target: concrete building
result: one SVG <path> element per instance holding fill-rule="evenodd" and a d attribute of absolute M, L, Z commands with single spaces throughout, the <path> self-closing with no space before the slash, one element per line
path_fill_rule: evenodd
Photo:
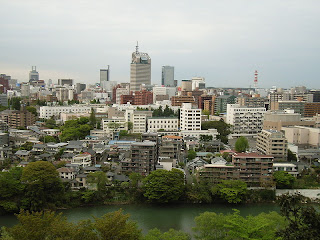
<path fill-rule="evenodd" d="M 183 103 L 191 103 L 196 104 L 196 101 L 194 97 L 192 96 L 174 96 L 172 97 L 171 98 L 171 105 L 174 106 L 182 106 Z"/>
<path fill-rule="evenodd" d="M 265 106 L 268 101 L 268 99 L 261 97 L 239 97 L 237 98 L 237 102 L 242 108 L 242 106 L 247 107 L 251 107 L 255 108 L 260 107 L 265 107 Z"/>
<path fill-rule="evenodd" d="M 305 117 L 311 117 L 315 116 L 320 113 L 320 102 L 315 102 L 311 103 L 305 103 L 304 116 Z"/>
<path fill-rule="evenodd" d="M 189 79 L 185 79 L 181 81 L 181 91 L 192 91 L 192 81 Z"/>
<path fill-rule="evenodd" d="M 231 95 L 222 95 L 215 98 L 214 108 L 214 112 L 215 114 L 226 113 L 227 111 L 227 104 L 235 104 L 235 101 L 236 97 Z"/>
<path fill-rule="evenodd" d="M 120 87 L 116 88 L 115 96 L 116 102 L 116 104 L 121 104 L 121 96 L 124 95 L 129 95 L 130 93 L 130 86 L 129 84 L 125 84 L 121 85 L 120 83 Z"/>
<path fill-rule="evenodd" d="M 86 89 L 86 84 L 80 83 L 76 83 L 76 93 L 79 94 Z"/>
<path fill-rule="evenodd" d="M 174 67 L 172 66 L 162 66 L 162 73 L 161 84 L 165 87 L 172 87 L 176 86 L 174 84 Z"/>
<path fill-rule="evenodd" d="M 153 87 L 153 103 L 156 103 L 157 99 L 157 96 L 166 96 L 166 99 L 163 100 L 169 99 L 169 96 L 167 94 L 167 88 L 162 86 L 155 86 L 157 87 Z"/>
<path fill-rule="evenodd" d="M 299 174 L 297 165 L 296 165 L 292 163 L 278 163 L 274 162 L 273 165 L 273 170 L 274 172 L 279 171 L 285 171 L 294 176 L 297 177 L 298 175 Z"/>
<path fill-rule="evenodd" d="M 177 117 L 149 117 L 147 121 L 147 126 L 148 132 L 156 132 L 161 129 L 165 130 L 166 131 L 178 131 L 179 127 L 179 121 Z"/>
<path fill-rule="evenodd" d="M 106 87 L 106 82 L 110 81 L 110 71 L 109 64 L 107 69 L 100 69 L 100 87 L 103 89 L 107 88 Z"/>
<path fill-rule="evenodd" d="M 25 128 L 34 124 L 35 122 L 35 115 L 28 111 L 24 110 L 20 111 L 16 110 L 5 110 L 1 112 L 0 113 L 0 119 L 7 123 L 10 128 L 16 128 L 21 127 Z"/>
<path fill-rule="evenodd" d="M 92 162 L 91 164 L 91 155 L 87 153 L 82 153 L 75 155 L 72 159 L 71 163 L 76 165 L 80 165 L 79 166 L 84 168 L 90 166 L 91 166 Z"/>
<path fill-rule="evenodd" d="M 133 124 L 132 132 L 135 133 L 143 133 L 147 131 L 147 119 L 148 117 L 152 117 L 152 111 L 137 111 L 133 110 L 129 109 L 131 110 L 126 110 L 125 115 L 126 122 L 132 122 Z"/>
<path fill-rule="evenodd" d="M 282 127 L 295 126 L 299 126 L 314 127 L 315 125 L 315 121 L 306 120 L 302 120 L 300 114 L 296 113 L 295 114 L 293 110 L 284 110 L 280 111 L 267 111 L 264 116 L 263 127 L 263 129 L 267 130 L 271 129 L 274 130 L 281 131 Z"/>
<path fill-rule="evenodd" d="M 142 84 L 149 85 L 151 84 L 151 59 L 147 53 L 143 53 L 138 51 L 138 44 L 136 47 L 136 51 L 132 53 L 131 67 L 130 74 L 130 90 L 133 91 L 139 91 L 141 90 L 141 86 Z"/>
<path fill-rule="evenodd" d="M 270 155 L 274 157 L 274 160 L 279 161 L 286 161 L 288 148 L 286 139 L 284 133 L 274 130 L 262 130 L 258 135 L 256 148 L 261 154 Z"/>
<path fill-rule="evenodd" d="M 233 135 L 236 136 L 243 136 L 248 135 L 246 136 L 254 135 L 258 134 L 261 130 L 263 125 L 264 113 L 265 115 L 266 109 L 264 108 L 252 108 L 242 107 L 241 108 L 239 104 L 228 104 L 227 107 L 227 118 L 226 123 L 231 124 L 233 127 Z"/>
<path fill-rule="evenodd" d="M 194 77 L 191 79 L 192 83 L 192 91 L 200 89 L 204 89 L 205 87 L 205 78 L 203 77 Z"/>
<path fill-rule="evenodd" d="M 148 105 L 153 103 L 153 93 L 149 91 L 143 90 L 139 91 L 136 91 L 134 95 L 134 105 Z"/>
<path fill-rule="evenodd" d="M 282 129 L 281 130 L 285 132 L 285 136 L 287 139 L 288 143 L 297 145 L 298 146 L 302 148 L 319 148 L 320 146 L 320 130 L 319 128 L 315 128 L 299 126 L 294 126 L 292 127 L 282 127 Z"/>
<path fill-rule="evenodd" d="M 28 83 L 21 83 L 20 88 L 21 86 L 21 96 L 24 97 L 29 97 L 30 95 L 30 84 Z"/>
<path fill-rule="evenodd" d="M 234 165 L 240 172 L 240 180 L 241 180 L 247 183 L 248 187 L 265 187 L 273 185 L 272 166 L 273 168 L 273 157 L 269 155 L 263 155 L 255 153 L 237 153 L 232 156 L 232 161 Z"/>
<path fill-rule="evenodd" d="M 52 116 L 59 117 L 61 113 L 90 113 L 91 111 L 91 107 L 86 105 L 73 105 L 69 106 L 44 106 L 40 107 L 40 118 L 50 119 Z"/>
<path fill-rule="evenodd" d="M 180 112 L 180 128 L 181 130 L 194 131 L 201 130 L 201 109 L 193 109 L 191 103 L 183 103 Z"/>
<path fill-rule="evenodd" d="M 143 141 L 145 142 L 140 142 L 132 143 L 131 145 L 130 154 L 130 158 L 126 158 L 121 161 L 121 172 L 127 174 L 131 173 L 132 172 L 140 173 L 141 175 L 146 176 L 156 169 L 156 165 L 158 160 L 157 149 L 156 143 L 151 141 Z"/>
<path fill-rule="evenodd" d="M 39 79 L 39 74 L 36 69 L 36 66 L 32 66 L 32 69 L 29 73 L 29 82 L 38 81 Z"/>
<path fill-rule="evenodd" d="M 123 117 L 112 117 L 114 118 L 106 119 L 102 119 L 101 121 L 102 129 L 107 133 L 118 132 L 121 130 L 128 130 L 128 125 L 126 119 Z"/>
<path fill-rule="evenodd" d="M 58 79 L 58 85 L 62 86 L 66 85 L 69 86 L 73 86 L 73 79 Z"/>
<path fill-rule="evenodd" d="M 286 101 L 270 102 L 271 107 L 270 110 L 283 110 L 290 109 L 294 110 L 295 113 L 300 113 L 303 118 L 304 116 L 305 102 L 301 101 L 297 101 L 291 100 L 293 101 Z"/>

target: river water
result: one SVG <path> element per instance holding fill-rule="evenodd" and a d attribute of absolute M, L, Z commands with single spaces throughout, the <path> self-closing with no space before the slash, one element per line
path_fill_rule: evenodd
<path fill-rule="evenodd" d="M 171 205 L 159 206 L 142 204 L 140 205 L 113 205 L 95 206 L 70 209 L 61 211 L 66 216 L 69 221 L 74 222 L 81 220 L 92 218 L 92 216 L 100 217 L 101 216 L 108 212 L 112 212 L 122 208 L 124 213 L 130 214 L 130 219 L 136 221 L 144 233 L 153 228 L 158 228 L 163 231 L 167 231 L 172 228 L 186 232 L 191 233 L 194 225 L 194 218 L 202 213 L 206 211 L 220 213 L 232 213 L 232 209 L 235 208 L 240 210 L 241 215 L 245 216 L 250 215 L 257 215 L 262 212 L 267 212 L 274 211 L 279 212 L 279 207 L 275 204 L 254 204 L 238 205 L 196 204 L 189 204 Z M 11 226 L 17 223 L 16 217 L 12 215 L 8 215 L 6 216 L 0 216 L 0 226 Z"/>

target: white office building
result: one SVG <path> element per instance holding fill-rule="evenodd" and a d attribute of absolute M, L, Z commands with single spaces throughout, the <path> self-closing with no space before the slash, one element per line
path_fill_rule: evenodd
<path fill-rule="evenodd" d="M 201 130 L 201 109 L 196 109 L 192 108 L 192 104 L 190 103 L 182 103 L 182 107 L 180 111 L 180 128 L 183 132 L 183 130 L 192 131 Z"/>
<path fill-rule="evenodd" d="M 266 111 L 266 109 L 262 107 L 256 108 L 240 107 L 240 105 L 238 104 L 227 104 L 227 118 L 226 123 L 231 124 L 233 129 L 233 136 L 252 136 L 258 134 L 262 130 L 264 115 Z"/>
<path fill-rule="evenodd" d="M 48 119 L 52 117 L 53 116 L 61 118 L 60 117 L 61 113 L 90 113 L 91 111 L 91 107 L 86 105 L 72 105 L 70 106 L 44 106 L 40 107 L 40 118 L 43 118 Z"/>
<path fill-rule="evenodd" d="M 178 131 L 179 126 L 179 122 L 177 117 L 150 117 L 152 118 L 148 118 L 148 132 L 156 132 L 161 129 L 167 131 Z"/>

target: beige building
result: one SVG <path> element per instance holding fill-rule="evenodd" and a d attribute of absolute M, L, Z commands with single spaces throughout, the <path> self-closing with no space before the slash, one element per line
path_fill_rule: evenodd
<path fill-rule="evenodd" d="M 287 138 L 288 142 L 289 143 L 297 145 L 300 147 L 305 147 L 309 148 L 311 147 L 315 148 L 319 148 L 320 144 L 320 130 L 319 128 L 315 128 L 299 126 L 295 126 L 291 127 L 283 127 L 282 129 L 285 133 L 285 137 Z"/>
<path fill-rule="evenodd" d="M 149 85 L 151 84 L 151 59 L 147 53 L 143 53 L 138 51 L 138 46 L 136 46 L 136 51 L 132 53 L 132 57 L 130 75 L 130 90 L 133 91 L 139 91 L 141 90 L 141 86 L 142 84 Z"/>
<path fill-rule="evenodd" d="M 258 135 L 257 141 L 257 145 L 256 146 L 258 151 L 262 154 L 269 155 L 273 156 L 275 160 L 281 161 L 285 161 L 287 158 L 287 149 L 288 151 L 287 141 L 283 133 L 279 131 L 273 130 L 262 130 Z"/>
<path fill-rule="evenodd" d="M 282 126 L 283 127 L 294 126 L 303 126 L 312 127 L 315 125 L 315 121 L 307 121 L 302 119 L 300 114 L 296 113 L 295 114 L 293 110 L 287 110 L 283 111 L 267 111 L 264 116 L 263 127 L 263 129 L 268 130 L 274 130 L 281 131 Z"/>

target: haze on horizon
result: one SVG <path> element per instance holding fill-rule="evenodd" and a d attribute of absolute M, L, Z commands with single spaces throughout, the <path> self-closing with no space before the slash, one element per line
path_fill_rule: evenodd
<path fill-rule="evenodd" d="M 160 84 L 162 65 L 170 65 L 175 67 L 175 79 L 189 79 L 195 76 L 206 77 L 207 86 L 218 87 L 253 87 L 254 71 L 259 70 L 259 87 L 289 87 L 304 85 L 309 88 L 320 88 L 318 67 L 320 52 L 319 40 L 320 32 L 320 1 L 314 0 L 271 0 L 257 1 L 249 0 L 205 1 L 155 1 L 137 0 L 107 1 L 67 0 L 44 1 L 36 0 L 1 0 L 0 17 L 0 73 L 5 73 L 20 81 L 27 81 L 31 66 L 36 66 L 41 78 L 47 81 L 50 77 L 55 82 L 60 78 L 73 78 L 77 82 L 94 83 L 99 82 L 99 69 L 110 65 L 110 80 L 129 83 L 131 54 L 135 49 L 136 41 L 139 41 L 139 51 L 148 53 L 152 60 L 152 83 Z"/>

